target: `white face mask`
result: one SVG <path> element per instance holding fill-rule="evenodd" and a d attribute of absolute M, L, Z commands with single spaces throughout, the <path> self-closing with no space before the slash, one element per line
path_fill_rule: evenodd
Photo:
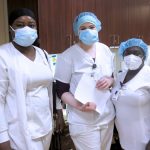
<path fill-rule="evenodd" d="M 15 36 L 13 40 L 14 42 L 21 46 L 25 47 L 30 46 L 34 43 L 38 36 L 37 34 L 37 30 L 35 29 L 33 29 L 27 26 L 25 26 L 25 27 L 14 30 L 15 32 Z M 13 29 L 12 26 L 11 28 Z"/>
<path fill-rule="evenodd" d="M 124 61 L 126 65 L 129 70 L 136 70 L 141 66 L 142 62 L 142 58 L 138 56 L 132 54 L 124 57 Z"/>
<path fill-rule="evenodd" d="M 87 29 L 83 30 L 80 30 L 79 33 L 79 38 L 83 43 L 87 45 L 91 45 L 98 41 L 99 41 L 98 32 L 97 30 Z"/>

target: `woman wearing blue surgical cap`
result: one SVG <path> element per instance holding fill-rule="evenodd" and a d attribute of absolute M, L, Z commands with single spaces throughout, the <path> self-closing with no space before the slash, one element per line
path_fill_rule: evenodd
<path fill-rule="evenodd" d="M 110 92 L 109 88 L 112 86 L 113 82 L 112 73 L 113 75 L 113 56 L 111 52 L 107 46 L 99 42 L 99 38 L 98 33 L 101 29 L 101 23 L 98 19 L 93 13 L 89 12 L 82 12 L 74 19 L 73 27 L 75 35 L 79 38 L 79 42 L 75 44 L 63 52 L 58 58 L 58 62 L 56 65 L 56 70 L 55 77 L 57 85 L 57 93 L 60 98 L 67 104 L 67 114 L 69 125 L 69 129 L 71 137 L 75 145 L 76 149 L 81 150 L 110 150 L 113 132 L 114 118 L 114 108 L 112 103 L 110 100 Z"/>
<path fill-rule="evenodd" d="M 118 76 L 113 90 L 112 99 L 113 102 L 116 110 L 116 117 L 115 122 L 119 135 L 121 147 L 125 150 L 145 150 L 146 146 L 150 139 L 150 67 L 144 64 L 144 62 L 147 56 L 148 51 L 148 47 L 146 43 L 145 43 L 140 39 L 133 38 L 121 43 L 121 44 L 119 48 L 119 53 L 123 59 L 125 64 L 127 68 L 127 70 L 120 72 Z"/>

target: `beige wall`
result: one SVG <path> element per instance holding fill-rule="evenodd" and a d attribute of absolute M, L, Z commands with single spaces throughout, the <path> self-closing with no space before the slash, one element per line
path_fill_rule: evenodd
<path fill-rule="evenodd" d="M 8 18 L 7 20 L 8 17 L 7 12 L 7 0 L 0 0 L 0 44 L 1 44 L 5 43 L 9 41 L 8 26 L 8 20 L 7 22 Z"/>
<path fill-rule="evenodd" d="M 121 61 L 119 57 L 118 56 L 118 46 L 114 46 L 116 47 L 110 47 L 110 50 L 113 52 L 114 56 L 114 75 L 116 76 L 119 70 L 120 72 L 121 68 Z"/>

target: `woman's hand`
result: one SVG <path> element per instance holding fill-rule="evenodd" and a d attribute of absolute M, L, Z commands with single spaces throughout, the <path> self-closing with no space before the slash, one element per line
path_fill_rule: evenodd
<path fill-rule="evenodd" d="M 105 76 L 103 77 L 99 80 L 98 80 L 96 84 L 96 88 L 100 90 L 105 90 L 110 88 L 113 84 L 114 83 L 114 79 L 111 77 Z"/>
<path fill-rule="evenodd" d="M 92 102 L 88 102 L 84 104 L 75 99 L 73 95 L 69 92 L 66 92 L 62 95 L 61 99 L 63 102 L 81 111 L 87 111 L 85 112 L 90 111 L 95 111 L 96 109 L 96 104 Z"/>
<path fill-rule="evenodd" d="M 8 140 L 7 142 L 1 143 L 0 144 L 0 150 L 12 150 L 10 146 L 10 142 Z"/>
<path fill-rule="evenodd" d="M 96 109 L 96 104 L 92 102 L 88 102 L 84 104 L 80 103 L 82 104 L 77 108 L 81 111 L 86 112 L 95 111 Z"/>

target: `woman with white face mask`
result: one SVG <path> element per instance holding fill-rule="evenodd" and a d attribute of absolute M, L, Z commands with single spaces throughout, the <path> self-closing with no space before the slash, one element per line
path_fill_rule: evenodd
<path fill-rule="evenodd" d="M 12 42 L 4 44 L 0 46 L 0 150 L 48 150 L 50 145 L 52 130 L 53 113 L 52 110 L 52 88 L 53 76 L 52 71 L 49 64 L 44 53 L 43 50 L 33 45 L 37 38 L 37 26 L 34 14 L 31 10 L 24 8 L 20 8 L 15 10 L 10 14 L 9 19 L 10 31 L 12 39 Z"/>
<path fill-rule="evenodd" d="M 99 42 L 99 37 L 98 33 L 101 29 L 101 23 L 98 19 L 93 13 L 89 12 L 81 12 L 75 19 L 73 24 L 74 34 L 78 37 L 79 41 L 59 55 L 57 64 L 56 65 L 56 71 L 55 76 L 57 87 L 57 91 L 58 95 L 67 105 L 67 114 L 69 125 L 69 129 L 71 137 L 74 143 L 77 150 L 110 150 L 113 132 L 114 118 L 114 108 L 112 103 L 110 99 L 110 88 L 113 83 L 112 73 L 113 75 L 113 56 L 109 48 L 105 45 Z"/>
<path fill-rule="evenodd" d="M 120 54 L 123 58 L 125 64 L 128 69 L 124 71 L 119 73 L 114 87 L 112 93 L 112 101 L 114 104 L 116 111 L 116 117 L 115 122 L 117 130 L 118 130 L 121 147 L 125 150 L 145 150 L 146 146 L 150 139 L 150 67 L 144 64 L 144 62 L 147 56 L 148 51 L 148 47 L 146 43 L 145 43 L 140 39 L 133 38 L 123 42 L 122 42 L 119 48 L 119 52 Z"/>

